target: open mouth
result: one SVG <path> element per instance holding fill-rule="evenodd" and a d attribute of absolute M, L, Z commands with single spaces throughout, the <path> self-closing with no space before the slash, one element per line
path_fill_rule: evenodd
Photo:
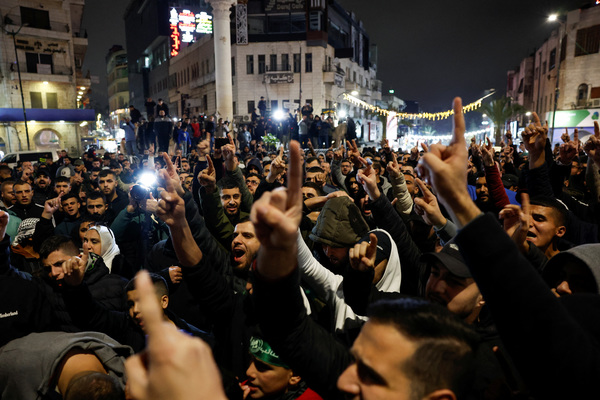
<path fill-rule="evenodd" d="M 246 255 L 246 251 L 243 248 L 239 247 L 238 248 L 234 248 L 232 251 L 233 258 L 235 262 L 237 262 L 241 261 L 244 256 Z"/>

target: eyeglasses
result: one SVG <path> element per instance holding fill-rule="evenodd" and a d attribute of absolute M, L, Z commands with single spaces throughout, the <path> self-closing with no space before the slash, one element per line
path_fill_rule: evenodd
<path fill-rule="evenodd" d="M 259 181 L 251 180 L 246 180 L 246 184 L 248 185 L 252 185 L 255 186 L 259 185 Z"/>

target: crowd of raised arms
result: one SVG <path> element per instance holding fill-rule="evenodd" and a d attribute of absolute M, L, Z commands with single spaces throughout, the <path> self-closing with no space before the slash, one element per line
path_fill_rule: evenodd
<path fill-rule="evenodd" d="M 126 136 L 122 153 L 86 151 L 80 158 L 61 150 L 58 162 L 20 162 L 14 169 L 0 164 L 0 399 L 156 399 L 167 400 L 222 399 L 306 400 L 321 399 L 516 399 L 591 398 L 600 370 L 600 247 L 598 236 L 600 188 L 600 128 L 583 144 L 576 132 L 564 132 L 562 145 L 552 148 L 547 127 L 536 115 L 518 139 L 507 132 L 498 152 L 489 141 L 466 143 L 461 99 L 455 98 L 453 138 L 448 145 L 431 144 L 411 149 L 392 149 L 385 140 L 379 147 L 359 147 L 351 136 L 319 137 L 315 143 L 305 139 L 316 118 L 304 115 L 295 132 L 280 148 L 270 148 L 246 128 L 230 134 L 226 123 L 185 119 L 165 138 L 143 136 L 150 128 L 137 112 L 123 122 Z M 152 124 L 168 119 L 162 109 Z"/>

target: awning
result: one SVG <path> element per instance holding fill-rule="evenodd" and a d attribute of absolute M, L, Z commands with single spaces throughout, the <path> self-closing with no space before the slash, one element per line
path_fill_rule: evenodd
<path fill-rule="evenodd" d="M 56 122 L 61 121 L 70 122 L 93 121 L 95 120 L 95 111 L 91 109 L 26 109 L 27 120 L 30 121 Z M 0 108 L 0 121 L 5 122 L 20 122 L 24 121 L 22 108 Z"/>

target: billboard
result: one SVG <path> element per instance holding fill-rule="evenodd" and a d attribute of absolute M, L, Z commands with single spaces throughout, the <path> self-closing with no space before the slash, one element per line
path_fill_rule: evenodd
<path fill-rule="evenodd" d="M 213 33 L 213 17 L 204 11 L 196 12 L 186 9 L 172 7 L 169 14 L 170 44 L 170 56 L 174 57 L 178 55 L 182 48 L 195 41 L 202 35 Z"/>

